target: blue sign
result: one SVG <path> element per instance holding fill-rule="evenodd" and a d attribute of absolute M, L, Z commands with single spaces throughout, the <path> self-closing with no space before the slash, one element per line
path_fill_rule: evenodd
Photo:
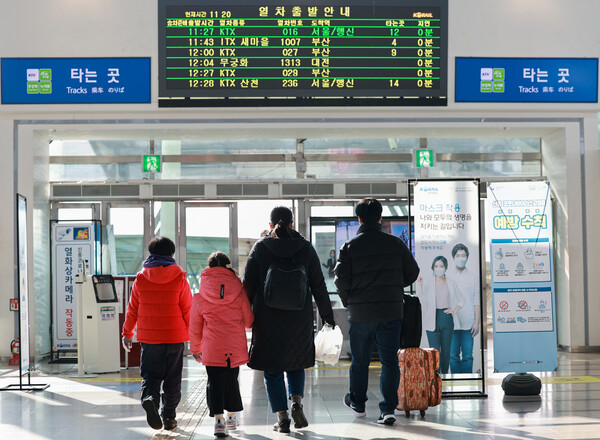
<path fill-rule="evenodd" d="M 553 232 L 549 186 L 548 182 L 495 182 L 488 184 L 488 195 L 486 211 L 488 236 L 490 240 L 490 261 L 494 341 L 494 370 L 500 372 L 554 371 L 558 365 L 556 315 L 556 304 L 554 290 L 554 270 L 552 236 Z"/>
<path fill-rule="evenodd" d="M 470 58 L 456 57 L 455 62 L 455 102 L 540 102 L 563 103 L 598 103 L 598 58 L 579 59 L 571 58 Z"/>
<path fill-rule="evenodd" d="M 150 82 L 150 58 L 2 58 L 1 63 L 2 79 L 1 77 L 2 104 L 88 104 L 111 103 L 151 103 Z"/>

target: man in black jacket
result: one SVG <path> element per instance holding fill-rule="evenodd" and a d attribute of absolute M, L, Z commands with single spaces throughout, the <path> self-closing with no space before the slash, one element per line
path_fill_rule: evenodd
<path fill-rule="evenodd" d="M 335 283 L 343 304 L 347 308 L 352 362 L 350 369 L 350 392 L 344 396 L 344 404 L 352 410 L 356 417 L 364 417 L 367 397 L 369 366 L 374 344 L 376 342 L 382 366 L 380 385 L 383 399 L 379 404 L 381 414 L 377 422 L 383 424 L 390 425 L 395 422 L 394 411 L 397 405 L 397 392 L 400 376 L 397 354 L 400 344 L 401 325 L 403 316 L 403 290 L 417 279 L 419 272 L 418 266 L 406 244 L 399 238 L 381 231 L 382 204 L 374 198 L 366 198 L 357 203 L 356 212 L 360 225 L 357 236 L 342 244 L 335 270 Z"/>

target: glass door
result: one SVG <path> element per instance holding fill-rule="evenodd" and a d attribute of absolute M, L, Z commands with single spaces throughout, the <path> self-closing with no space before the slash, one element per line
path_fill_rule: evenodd
<path fill-rule="evenodd" d="M 117 276 L 135 276 L 142 268 L 142 264 L 147 255 L 147 246 L 151 229 L 149 225 L 150 220 L 148 203 L 139 203 L 139 204 L 111 202 L 108 207 L 107 212 L 108 220 L 106 224 L 108 250 L 110 263 L 110 274 Z"/>
<path fill-rule="evenodd" d="M 239 271 L 238 245 L 237 202 L 216 202 L 212 203 L 192 202 L 181 203 L 179 244 L 180 248 L 180 264 L 185 268 L 192 293 L 197 292 L 201 273 L 207 266 L 208 257 L 212 252 L 219 250 L 227 253 L 232 262 L 232 267 Z"/>

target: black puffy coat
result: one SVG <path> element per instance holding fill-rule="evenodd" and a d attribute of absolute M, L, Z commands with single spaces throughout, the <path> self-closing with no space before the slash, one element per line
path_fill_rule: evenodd
<path fill-rule="evenodd" d="M 249 368 L 265 371 L 293 371 L 313 367 L 315 362 L 312 297 L 314 298 L 323 321 L 333 323 L 333 313 L 319 259 L 312 245 L 297 232 L 292 230 L 293 237 L 277 238 L 266 236 L 256 242 L 249 255 L 243 278 L 243 284 L 247 291 L 255 314 L 250 352 Z M 293 257 L 296 263 L 304 265 L 307 270 L 309 288 L 312 295 L 308 295 L 303 309 L 296 311 L 278 310 L 266 306 L 264 302 L 264 284 L 268 268 L 272 261 Z"/>
<path fill-rule="evenodd" d="M 335 274 L 334 281 L 343 304 L 347 308 L 349 321 L 389 321 L 403 318 L 403 297 L 404 287 L 409 286 L 417 279 L 419 272 L 419 267 L 407 246 L 399 237 L 383 232 L 381 224 L 362 224 L 355 237 L 345 242 L 340 249 L 338 261 L 334 270 Z"/>

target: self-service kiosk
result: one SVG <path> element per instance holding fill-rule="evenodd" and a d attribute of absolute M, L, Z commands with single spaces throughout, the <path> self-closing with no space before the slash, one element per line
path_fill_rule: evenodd
<path fill-rule="evenodd" d="M 120 358 L 119 351 L 120 345 L 118 316 L 119 312 L 118 296 L 115 289 L 113 277 L 109 275 L 88 275 L 81 273 L 76 276 L 79 309 L 78 318 L 78 355 L 81 373 L 99 373 L 116 372 L 120 370 Z"/>

